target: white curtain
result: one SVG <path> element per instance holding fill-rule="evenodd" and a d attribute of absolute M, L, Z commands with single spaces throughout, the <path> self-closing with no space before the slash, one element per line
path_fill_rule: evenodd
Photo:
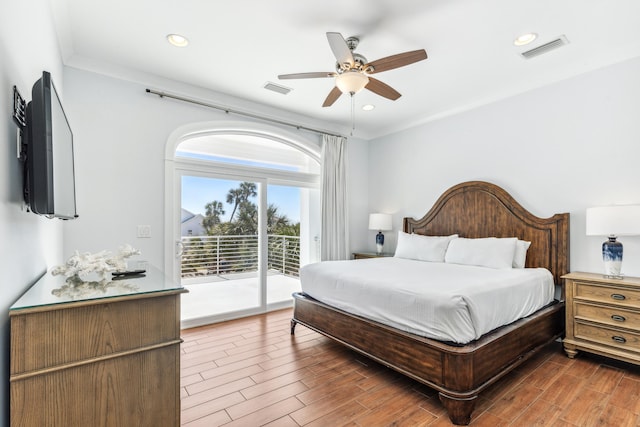
<path fill-rule="evenodd" d="M 323 134 L 321 186 L 321 219 L 322 223 L 321 240 L 321 260 L 340 260 L 349 259 L 349 240 L 347 186 L 346 168 L 347 158 L 347 138 Z"/>

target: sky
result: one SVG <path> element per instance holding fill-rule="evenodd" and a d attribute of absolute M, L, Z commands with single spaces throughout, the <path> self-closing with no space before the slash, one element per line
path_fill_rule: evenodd
<path fill-rule="evenodd" d="M 224 205 L 225 214 L 221 216 L 223 221 L 228 221 L 231 213 L 233 209 L 233 205 L 226 203 L 226 196 L 229 190 L 233 188 L 238 188 L 242 181 L 228 180 L 191 176 L 182 176 L 182 208 L 183 208 L 195 214 L 205 214 L 205 205 L 210 202 L 216 200 L 222 202 Z M 267 189 L 267 198 L 269 204 L 273 203 L 278 207 L 278 211 L 288 217 L 292 224 L 294 224 L 300 221 L 300 191 L 297 187 L 293 187 L 269 185 Z"/>

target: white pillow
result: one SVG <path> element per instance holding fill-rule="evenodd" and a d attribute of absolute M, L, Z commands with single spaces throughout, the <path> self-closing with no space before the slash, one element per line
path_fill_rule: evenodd
<path fill-rule="evenodd" d="M 512 268 L 525 268 L 526 259 L 527 251 L 531 243 L 530 241 L 517 240 L 513 261 Z"/>
<path fill-rule="evenodd" d="M 394 257 L 411 259 L 415 259 L 417 251 L 410 234 L 400 231 L 399 230 L 397 244 L 395 252 Z"/>
<path fill-rule="evenodd" d="M 444 262 L 446 251 L 450 241 L 457 238 L 459 235 L 443 236 L 427 236 L 415 234 L 410 234 L 399 231 L 396 251 L 394 257 L 403 258 L 434 262 Z"/>
<path fill-rule="evenodd" d="M 512 268 L 516 246 L 517 238 L 492 238 L 480 238 L 476 239 L 464 238 L 455 239 L 451 241 L 446 252 L 445 258 L 445 262 L 458 264 L 482 266 L 498 269 L 507 268 Z"/>

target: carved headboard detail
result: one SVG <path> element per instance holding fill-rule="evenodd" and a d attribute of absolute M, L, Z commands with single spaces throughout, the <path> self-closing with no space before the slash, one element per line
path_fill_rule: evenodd
<path fill-rule="evenodd" d="M 403 227 L 404 232 L 428 235 L 444 235 L 457 234 L 461 237 L 473 238 L 490 237 L 513 237 L 532 242 L 527 254 L 526 267 L 542 267 L 551 271 L 557 284 L 561 284 L 561 276 L 569 272 L 569 213 L 561 213 L 548 218 L 541 218 L 534 215 L 521 206 L 518 202 L 503 189 L 491 183 L 480 181 L 471 181 L 456 185 L 443 193 L 428 213 L 420 219 L 404 218 Z"/>

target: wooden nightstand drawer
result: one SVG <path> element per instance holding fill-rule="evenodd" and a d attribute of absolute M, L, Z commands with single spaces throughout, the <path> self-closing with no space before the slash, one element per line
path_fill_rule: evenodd
<path fill-rule="evenodd" d="M 621 286 L 616 287 L 612 286 L 608 286 L 590 283 L 576 282 L 575 285 L 575 293 L 574 298 L 611 304 L 630 307 L 640 307 L 640 291 L 626 288 Z"/>
<path fill-rule="evenodd" d="M 586 351 L 640 365 L 640 277 L 625 277 L 621 279 L 608 278 L 600 274 L 575 272 L 562 276 L 565 280 L 566 310 L 566 333 L 563 341 L 565 351 L 570 358 L 575 357 L 579 351 Z"/>
<path fill-rule="evenodd" d="M 366 259 L 371 258 L 388 257 L 392 257 L 393 255 L 392 253 L 388 253 L 362 252 L 355 252 L 351 255 L 353 255 L 353 259 Z"/>
<path fill-rule="evenodd" d="M 574 308 L 574 314 L 576 319 L 586 320 L 609 325 L 613 327 L 620 327 L 630 329 L 640 333 L 640 312 L 622 309 L 621 308 L 589 304 L 587 303 L 576 302 Z"/>
<path fill-rule="evenodd" d="M 575 338 L 599 343 L 616 348 L 640 352 L 640 334 L 630 332 L 612 328 L 597 326 L 576 321 L 574 334 Z"/>

